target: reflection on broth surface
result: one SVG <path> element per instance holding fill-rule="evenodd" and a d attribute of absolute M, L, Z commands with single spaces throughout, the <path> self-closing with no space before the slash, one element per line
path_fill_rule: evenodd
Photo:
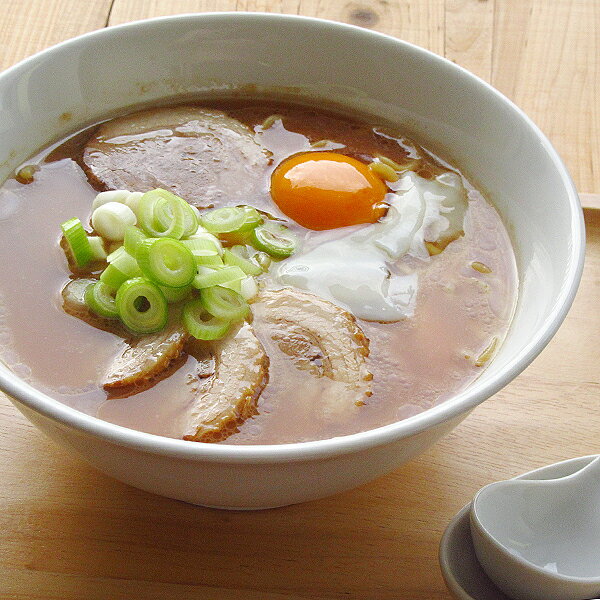
<path fill-rule="evenodd" d="M 81 411 L 127 427 L 170 437 L 241 444 L 284 443 L 327 438 L 358 432 L 409 417 L 451 397 L 475 379 L 496 350 L 508 327 L 516 298 L 516 267 L 508 236 L 495 209 L 459 175 L 417 145 L 372 120 L 368 121 L 291 104 L 225 100 L 135 113 L 92 128 L 45 151 L 31 161 L 33 177 L 8 180 L 0 190 L 0 320 L 0 358 L 39 389 Z M 236 230 L 215 233 L 225 247 L 249 244 L 273 254 L 256 256 L 252 272 L 218 284 L 212 279 L 238 264 L 228 251 L 212 265 L 190 244 L 196 263 L 192 288 L 187 280 L 180 298 L 169 299 L 169 323 L 155 333 L 135 335 L 119 320 L 101 320 L 82 300 L 90 277 L 94 282 L 107 266 L 105 261 L 71 272 L 60 244 L 60 223 L 77 216 L 88 230 L 96 194 L 105 188 L 144 192 L 157 188 L 169 189 L 200 209 L 200 220 L 209 230 L 217 208 L 245 205 L 262 212 Z M 250 306 L 245 325 L 242 308 L 221 341 L 194 340 L 181 325 L 186 304 L 201 303 L 225 284 L 229 298 L 247 298 Z M 140 198 L 124 194 L 117 202 L 131 210 L 141 233 Z M 141 261 L 141 246 L 155 247 L 152 241 L 135 246 L 136 276 L 151 278 Z M 153 220 L 174 218 L 175 204 Z M 105 251 L 113 251 L 123 243 L 104 240 Z M 211 238 L 199 233 L 175 238 Z"/>

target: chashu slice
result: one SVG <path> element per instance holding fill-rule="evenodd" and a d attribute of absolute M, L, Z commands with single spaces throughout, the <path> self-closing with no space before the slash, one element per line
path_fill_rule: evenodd
<path fill-rule="evenodd" d="M 104 380 L 103 387 L 108 390 L 132 386 L 145 386 L 162 373 L 177 359 L 181 356 L 186 342 L 189 336 L 178 322 L 172 322 L 164 329 L 156 333 L 147 335 L 125 342 L 123 350 L 113 360 L 107 371 Z"/>
<path fill-rule="evenodd" d="M 259 331 L 264 327 L 283 353 L 293 358 L 297 367 L 308 371 L 317 376 L 326 377 L 336 382 L 342 383 L 347 393 L 346 396 L 356 405 L 362 405 L 365 396 L 370 396 L 372 375 L 366 366 L 366 359 L 369 353 L 369 342 L 351 314 L 334 304 L 315 295 L 293 288 L 286 288 L 278 290 L 266 290 L 260 293 L 253 305 L 256 326 Z"/>
<path fill-rule="evenodd" d="M 131 337 L 131 333 L 118 320 L 99 317 L 92 312 L 85 303 L 84 296 L 87 286 L 96 282 L 95 279 L 79 278 L 70 281 L 62 290 L 63 309 L 69 314 L 80 319 L 93 326 L 125 338 L 123 349 L 114 359 L 107 371 L 103 385 L 106 390 L 131 386 L 142 386 L 149 383 L 167 369 L 183 352 L 185 343 L 189 336 L 175 318 L 160 332 L 139 337 Z"/>
<path fill-rule="evenodd" d="M 237 333 L 220 343 L 215 356 L 215 371 L 194 399 L 188 416 L 186 429 L 183 439 L 191 441 L 206 442 L 220 442 L 237 431 L 239 425 L 257 412 L 256 406 L 258 399 L 268 380 L 269 360 L 251 325 L 244 323 Z"/>
<path fill-rule="evenodd" d="M 249 127 L 219 111 L 190 106 L 180 106 L 145 110 L 109 121 L 100 126 L 83 151 L 83 166 L 91 182 L 104 189 L 125 189 L 144 192 L 159 187 L 169 190 L 199 207 L 209 207 L 215 205 L 233 205 L 247 202 L 247 198 L 262 187 L 264 174 L 268 159 L 262 147 L 255 142 L 254 133 Z"/>

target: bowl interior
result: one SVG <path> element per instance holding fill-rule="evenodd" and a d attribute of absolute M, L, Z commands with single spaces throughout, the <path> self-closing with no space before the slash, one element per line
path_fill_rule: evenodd
<path fill-rule="evenodd" d="M 180 95 L 218 93 L 241 88 L 262 90 L 276 87 L 290 94 L 328 99 L 393 121 L 460 167 L 497 207 L 512 237 L 516 252 L 520 282 L 519 302 L 510 332 L 496 359 L 473 386 L 454 400 L 455 412 L 464 411 L 500 388 L 530 362 L 557 329 L 572 299 L 580 276 L 583 244 L 582 221 L 573 184 L 553 149 L 526 116 L 498 93 L 462 69 L 419 48 L 373 32 L 329 22 L 288 16 L 232 13 L 172 17 L 125 25 L 82 36 L 27 60 L 0 76 L 0 178 L 4 178 L 37 149 L 91 122 L 129 106 Z"/>

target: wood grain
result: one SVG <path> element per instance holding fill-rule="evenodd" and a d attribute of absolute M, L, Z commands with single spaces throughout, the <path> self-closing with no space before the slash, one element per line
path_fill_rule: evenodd
<path fill-rule="evenodd" d="M 390 2 L 386 0 L 376 0 L 369 2 L 349 2 L 345 0 L 236 0 L 152 0 L 148 2 L 141 2 L 137 0 L 116 0 L 108 22 L 112 25 L 137 19 L 188 12 L 204 12 L 216 10 L 239 10 L 255 12 L 268 12 L 294 14 L 325 18 L 370 28 L 398 37 L 427 48 L 439 54 L 444 53 L 444 0 L 422 0 L 418 2 Z"/>
<path fill-rule="evenodd" d="M 17 0 L 2 3 L 2 17 L 0 21 L 0 69 L 5 69 L 20 60 L 49 46 L 92 30 L 101 28 L 106 25 L 112 0 L 99 0 L 87 1 L 73 0 L 31 1 Z"/>
<path fill-rule="evenodd" d="M 495 0 L 446 0 L 445 7 L 445 56 L 470 71 L 489 82 L 491 82 L 493 37 L 495 8 Z"/>
<path fill-rule="evenodd" d="M 476 409 L 468 419 L 429 452 L 395 472 L 361 488 L 322 501 L 260 513 L 228 513 L 194 507 L 129 488 L 98 473 L 46 440 L 4 399 L 0 397 L 0 598 L 27 600 L 160 599 L 178 597 L 194 599 L 255 600 L 347 599 L 360 600 L 449 600 L 437 564 L 437 545 L 450 518 L 481 486 L 562 459 L 599 452 L 596 417 L 600 388 L 598 334 L 600 327 L 600 195 L 582 194 L 588 238 L 585 272 L 580 292 L 561 330 L 533 365 L 501 392 Z M 15 0 L 5 4 L 0 30 L 1 66 L 5 67 L 46 46 L 91 29 L 162 14 L 218 10 L 274 11 L 319 16 L 370 27 L 417 43 L 460 63 L 494 84 L 526 110 L 546 132 L 566 160 L 581 191 L 600 191 L 600 88 L 600 8 L 596 0 L 367 0 L 360 2 L 314 0 L 108 0 Z"/>
<path fill-rule="evenodd" d="M 595 0 L 503 0 L 496 3 L 492 71 L 492 84 L 505 94 L 530 115 L 556 146 L 571 172 L 581 192 L 592 192 L 600 190 L 600 35 L 600 4 Z"/>

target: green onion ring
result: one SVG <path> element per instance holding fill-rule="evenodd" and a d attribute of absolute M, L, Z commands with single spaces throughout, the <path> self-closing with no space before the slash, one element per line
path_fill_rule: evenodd
<path fill-rule="evenodd" d="M 97 281 L 96 283 L 88 285 L 85 291 L 84 298 L 86 304 L 93 312 L 99 316 L 112 319 L 120 317 L 119 315 L 111 288 L 101 281 Z"/>
<path fill-rule="evenodd" d="M 127 281 L 121 285 L 116 294 L 116 304 L 119 315 L 124 324 L 133 332 L 141 334 L 153 333 L 159 331 L 165 327 L 168 317 L 168 307 L 166 299 L 158 287 L 143 277 L 137 277 Z"/>
<path fill-rule="evenodd" d="M 251 243 L 259 250 L 263 251 L 273 257 L 280 258 L 286 258 L 292 254 L 296 249 L 298 244 L 296 236 L 285 226 L 273 223 L 257 226 L 252 232 L 250 239 Z"/>
<path fill-rule="evenodd" d="M 185 329 L 189 334 L 198 339 L 207 341 L 220 339 L 224 337 L 230 328 L 231 321 L 220 319 L 211 315 L 205 310 L 200 299 L 190 301 L 184 306 L 183 313 L 183 321 Z"/>
<path fill-rule="evenodd" d="M 165 190 L 159 188 L 145 193 L 139 201 L 138 212 L 138 222 L 144 232 L 152 237 L 180 239 L 185 233 L 187 224 L 186 220 L 187 204 L 184 200 Z M 168 208 L 161 208 L 162 211 L 170 211 L 171 217 L 170 223 L 162 222 L 157 217 L 158 205 L 168 204 Z"/>
<path fill-rule="evenodd" d="M 243 209 L 236 207 L 226 207 L 211 210 L 202 214 L 200 218 L 201 225 L 211 233 L 230 233 L 237 232 L 245 223 L 246 219 L 246 215 Z"/>
<path fill-rule="evenodd" d="M 78 218 L 71 218 L 61 224 L 61 228 L 76 265 L 80 267 L 86 266 L 93 259 L 93 252 L 86 232 L 81 222 Z"/>
<path fill-rule="evenodd" d="M 170 238 L 150 239 L 143 240 L 139 243 L 136 255 L 137 261 L 142 272 L 146 277 L 157 284 L 175 288 L 185 287 L 191 283 L 197 272 L 196 262 L 191 251 L 179 241 Z"/>
<path fill-rule="evenodd" d="M 200 298 L 202 305 L 210 314 L 218 318 L 226 320 L 241 320 L 248 314 L 249 306 L 243 297 L 238 293 L 232 290 L 218 286 L 202 289 Z"/>

